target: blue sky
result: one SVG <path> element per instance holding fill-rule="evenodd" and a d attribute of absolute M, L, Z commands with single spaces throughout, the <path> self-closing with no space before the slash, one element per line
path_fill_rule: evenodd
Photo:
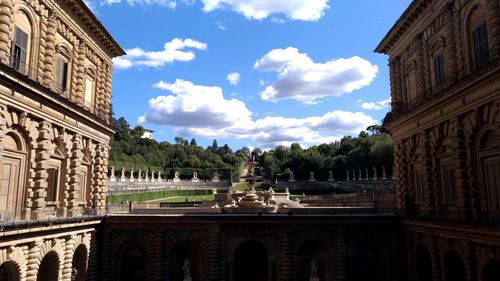
<path fill-rule="evenodd" d="M 126 51 L 128 55 L 114 60 L 113 85 L 113 107 L 116 117 L 124 116 L 132 125 L 140 124 L 155 131 L 155 139 L 171 141 L 179 135 L 189 139 L 195 137 L 199 145 L 208 146 L 215 137 L 219 144 L 227 143 L 235 149 L 245 146 L 267 148 L 280 144 L 288 145 L 294 142 L 307 146 L 336 140 L 345 135 L 356 135 L 369 125 L 380 121 L 389 109 L 388 102 L 390 95 L 387 57 L 372 52 L 411 1 L 407 0 L 274 0 L 270 1 L 254 0 L 86 0 L 88 4 L 103 24 Z"/>

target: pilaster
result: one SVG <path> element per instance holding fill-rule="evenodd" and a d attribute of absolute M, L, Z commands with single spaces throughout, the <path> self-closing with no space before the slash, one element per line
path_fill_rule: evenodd
<path fill-rule="evenodd" d="M 11 0 L 1 0 L 0 3 L 0 61 L 4 63 L 8 63 L 10 56 L 11 44 L 10 35 L 12 34 L 13 24 L 13 6 Z"/>
<path fill-rule="evenodd" d="M 417 100 L 421 99 L 424 94 L 425 88 L 425 74 L 424 49 L 423 35 L 422 34 L 418 34 L 415 38 L 416 50 L 416 56 L 417 66 L 416 73 L 417 83 L 416 81 L 417 86 L 417 90 L 416 97 L 417 95 Z"/>
<path fill-rule="evenodd" d="M 62 280 L 60 281 L 71 281 L 72 267 L 73 258 L 75 250 L 75 236 L 73 236 L 69 235 L 64 238 L 65 239 L 64 248 L 64 258 L 62 272 Z"/>
<path fill-rule="evenodd" d="M 42 239 L 38 239 L 28 244 L 30 245 L 29 246 L 28 254 L 27 258 L 26 281 L 36 281 L 37 279 L 37 275 L 41 260 L 42 260 L 40 249 L 43 242 L 43 240 Z"/>
<path fill-rule="evenodd" d="M 56 23 L 57 17 L 55 13 L 50 13 L 47 20 L 47 29 L 45 41 L 45 51 L 43 54 L 44 58 L 43 63 L 43 77 L 42 84 L 45 86 L 50 87 L 52 82 L 56 76 L 54 73 L 54 67 L 55 45 Z"/>
<path fill-rule="evenodd" d="M 85 50 L 86 46 L 83 42 L 78 46 L 74 46 L 74 54 L 75 60 L 74 58 L 73 73 L 73 81 L 71 99 L 79 105 L 83 105 L 84 97 L 85 69 L 84 62 L 85 64 Z"/>
<path fill-rule="evenodd" d="M 487 0 L 488 17 L 488 21 L 490 33 L 491 44 L 490 48 L 491 52 L 491 58 L 494 59 L 500 57 L 500 5 L 498 0 Z"/>
<path fill-rule="evenodd" d="M 46 190 L 48 186 L 47 180 L 48 176 L 47 169 L 47 162 L 50 158 L 49 150 L 51 145 L 51 124 L 46 121 L 41 121 L 38 128 L 39 132 L 37 143 L 36 153 L 34 157 L 35 166 L 33 178 L 33 196 L 31 210 L 31 219 L 36 220 L 43 219 L 46 215 L 44 211 L 46 204 L 45 198 L 47 194 Z"/>
<path fill-rule="evenodd" d="M 68 204 L 67 209 L 67 213 L 69 217 L 80 215 L 80 211 L 78 205 L 80 187 L 80 180 L 78 170 L 81 165 L 83 155 L 82 148 L 83 150 L 82 137 L 78 134 L 74 134 L 72 142 L 72 148 L 70 158 L 69 180 L 68 185 L 67 200 Z"/>
<path fill-rule="evenodd" d="M 343 281 L 347 279 L 346 263 L 348 255 L 347 250 L 344 231 L 338 231 L 335 240 L 335 247 L 333 265 L 334 263 L 333 272 L 334 276 L 334 280 Z"/>
<path fill-rule="evenodd" d="M 454 3 L 452 1 L 446 5 L 445 11 L 446 27 L 446 34 L 445 32 L 447 46 L 446 51 L 446 58 L 448 70 L 447 72 L 448 84 L 454 84 L 457 80 L 458 76 L 457 69 L 457 54 L 455 38 L 455 23 L 456 11 Z"/>

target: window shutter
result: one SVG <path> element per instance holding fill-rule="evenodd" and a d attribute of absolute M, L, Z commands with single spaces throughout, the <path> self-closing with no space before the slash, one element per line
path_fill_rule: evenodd
<path fill-rule="evenodd" d="M 27 59 L 27 55 L 28 43 L 29 35 L 18 27 L 16 27 L 15 30 L 13 49 L 12 60 L 13 67 L 17 70 L 22 73 L 26 73 Z"/>

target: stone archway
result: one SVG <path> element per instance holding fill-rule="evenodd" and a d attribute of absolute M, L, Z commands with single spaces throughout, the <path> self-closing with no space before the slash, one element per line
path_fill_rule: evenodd
<path fill-rule="evenodd" d="M 378 249 L 374 246 L 370 244 L 366 243 L 360 243 L 355 249 L 354 255 L 352 259 L 352 266 L 351 271 L 352 277 L 352 281 L 364 281 L 368 280 L 373 281 L 379 281 L 383 280 L 382 276 L 380 254 Z"/>
<path fill-rule="evenodd" d="M 320 280 L 332 280 L 333 276 L 331 268 L 331 264 L 329 252 L 328 247 L 322 242 L 315 240 L 310 240 L 303 243 L 299 248 L 297 254 L 297 261 L 296 265 L 297 275 L 297 281 L 309 281 L 311 277 L 316 277 Z"/>
<path fill-rule="evenodd" d="M 19 273 L 18 268 L 14 263 L 7 261 L 0 265 L 0 281 L 16 281 L 20 280 L 20 276 Z"/>
<path fill-rule="evenodd" d="M 483 277 L 482 281 L 496 281 L 500 280 L 500 262 L 498 261 L 490 261 L 484 266 L 483 273 Z"/>
<path fill-rule="evenodd" d="M 466 275 L 466 271 L 463 263 L 462 260 L 458 254 L 452 251 L 449 251 L 445 254 L 444 259 L 444 265 L 445 281 L 467 281 Z"/>
<path fill-rule="evenodd" d="M 200 247 L 197 243 L 190 241 L 186 241 L 179 244 L 172 250 L 170 268 L 170 281 L 183 281 L 185 276 L 188 270 L 192 281 L 199 281 L 204 280 L 203 272 L 205 272 L 204 267 L 204 259 L 203 254 Z"/>
<path fill-rule="evenodd" d="M 87 267 L 87 251 L 85 245 L 79 245 L 75 251 L 73 256 L 72 265 L 71 280 L 80 281 L 85 281 L 86 279 Z"/>
<path fill-rule="evenodd" d="M 37 281 L 50 281 L 59 280 L 59 260 L 58 256 L 55 252 L 51 251 L 51 252 L 47 253 L 42 260 L 39 267 L 37 277 Z"/>
<path fill-rule="evenodd" d="M 132 244 L 127 246 L 121 251 L 120 258 L 120 281 L 147 281 L 147 254 L 144 248 L 136 244 Z"/>
<path fill-rule="evenodd" d="M 250 240 L 241 243 L 236 249 L 234 253 L 234 260 L 233 281 L 269 281 L 269 271 L 268 252 L 264 245 L 259 242 L 254 240 Z"/>
<path fill-rule="evenodd" d="M 425 245 L 421 243 L 417 245 L 416 250 L 416 280 L 419 281 L 431 281 L 433 280 L 432 271 L 432 261 L 431 256 L 426 246 Z"/>

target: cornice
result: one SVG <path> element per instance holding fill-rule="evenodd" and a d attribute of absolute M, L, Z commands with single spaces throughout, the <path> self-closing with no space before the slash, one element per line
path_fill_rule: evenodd
<path fill-rule="evenodd" d="M 374 51 L 380 53 L 387 54 L 392 47 L 402 36 L 406 31 L 410 29 L 415 21 L 423 12 L 432 1 L 433 0 L 413 0 L 409 7 L 407 8 L 387 34 L 379 44 Z"/>
<path fill-rule="evenodd" d="M 87 29 L 89 31 L 89 35 L 95 38 L 98 42 L 102 44 L 101 47 L 113 57 L 121 56 L 126 54 L 125 52 L 115 40 L 112 36 L 82 0 L 52 0 L 60 6 L 65 8 L 69 10 Z"/>

